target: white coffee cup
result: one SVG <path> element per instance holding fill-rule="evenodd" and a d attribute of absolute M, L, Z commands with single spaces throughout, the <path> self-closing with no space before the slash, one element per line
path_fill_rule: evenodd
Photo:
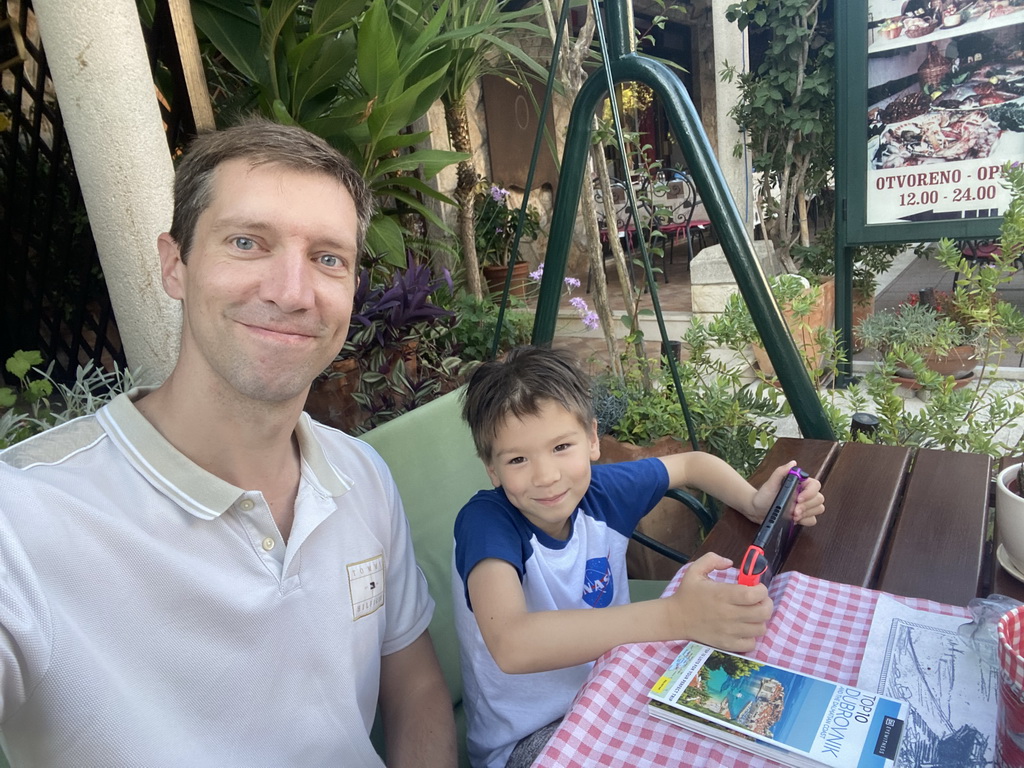
<path fill-rule="evenodd" d="M 1009 489 L 1009 483 L 1014 480 L 1021 465 L 1015 464 L 999 472 L 996 490 L 996 524 L 1003 551 L 1020 573 L 1024 573 L 1024 499 Z"/>

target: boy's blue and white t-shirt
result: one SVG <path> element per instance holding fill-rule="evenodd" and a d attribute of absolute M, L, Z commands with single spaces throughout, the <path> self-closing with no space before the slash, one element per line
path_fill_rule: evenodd
<path fill-rule="evenodd" d="M 593 663 L 548 672 L 513 675 L 502 673 L 486 648 L 469 603 L 466 580 L 477 563 L 490 557 L 508 561 L 519 573 L 529 612 L 619 605 L 629 602 L 625 552 L 629 539 L 639 520 L 659 502 L 668 488 L 668 472 L 658 458 L 639 461 L 593 466 L 591 484 L 572 517 L 571 533 L 566 541 L 554 539 L 530 523 L 509 501 L 501 488 L 478 492 L 461 510 L 456 520 L 453 577 L 455 615 L 461 655 L 465 707 L 468 720 L 468 746 L 471 765 L 502 768 L 519 739 L 564 716 Z"/>

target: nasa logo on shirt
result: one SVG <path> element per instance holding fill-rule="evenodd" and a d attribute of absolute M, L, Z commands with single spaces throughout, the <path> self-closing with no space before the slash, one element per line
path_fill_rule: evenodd
<path fill-rule="evenodd" d="M 589 606 L 597 608 L 604 607 L 610 604 L 614 595 L 614 587 L 613 578 L 609 562 L 607 557 L 600 557 L 587 560 L 585 572 L 582 597 Z"/>

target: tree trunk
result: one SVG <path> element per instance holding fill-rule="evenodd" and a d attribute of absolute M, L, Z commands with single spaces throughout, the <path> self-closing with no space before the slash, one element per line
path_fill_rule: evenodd
<path fill-rule="evenodd" d="M 595 311 L 598 316 L 608 352 L 611 368 L 616 374 L 621 375 L 621 367 L 616 348 L 615 322 L 610 309 L 604 273 L 596 208 L 592 189 L 586 185 L 580 203 L 588 245 L 588 267 L 593 278 Z M 568 38 L 563 37 L 562 49 L 559 60 L 559 73 L 567 98 L 574 100 L 586 79 L 587 74 L 581 63 L 590 56 L 590 47 L 595 29 L 595 22 L 591 6 L 587 4 L 585 18 L 574 44 L 570 45 Z M 549 0 L 543 1 L 550 36 L 553 44 L 557 33 L 554 12 Z M 606 200 L 610 202 L 610 191 L 606 166 L 602 181 Z"/>
<path fill-rule="evenodd" d="M 810 237 L 808 219 L 808 206 L 805 193 L 800 189 L 797 193 L 797 205 L 799 225 L 800 241 L 803 246 L 808 247 L 810 244 Z"/>
<path fill-rule="evenodd" d="M 475 244 L 475 192 L 477 181 L 477 175 L 472 158 L 473 150 L 470 134 L 468 116 L 464 99 L 452 102 L 445 98 L 444 103 L 446 124 L 453 150 L 470 154 L 469 159 L 460 161 L 457 167 L 457 183 L 454 196 L 458 204 L 458 234 L 461 245 L 467 290 L 478 299 L 483 297 L 479 262 Z"/>
<path fill-rule="evenodd" d="M 615 262 L 620 286 L 625 297 L 633 297 L 635 292 L 631 271 L 621 244 L 620 240 L 617 236 L 617 227 L 614 202 L 610 184 L 610 178 L 606 159 L 600 146 L 596 146 L 591 153 L 598 175 L 598 183 L 602 190 L 604 205 L 605 221 L 609 222 L 608 233 L 609 246 Z"/>
<path fill-rule="evenodd" d="M 595 200 L 591 191 L 587 190 L 582 196 L 581 202 L 584 224 L 587 236 L 587 242 L 591 245 L 588 249 L 588 267 L 593 278 L 595 310 L 598 314 L 612 370 L 618 375 L 622 375 L 616 348 L 616 338 L 612 330 L 615 326 L 608 299 L 607 282 L 605 278 L 602 252 Z"/>

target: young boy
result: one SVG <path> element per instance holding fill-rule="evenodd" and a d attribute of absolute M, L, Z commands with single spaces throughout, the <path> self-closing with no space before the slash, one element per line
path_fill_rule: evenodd
<path fill-rule="evenodd" d="M 504 361 L 484 364 L 473 374 L 466 393 L 463 413 L 495 489 L 476 493 L 456 519 L 453 584 L 469 731 L 469 754 L 473 766 L 529 765 L 570 705 L 593 661 L 607 650 L 624 643 L 692 639 L 731 651 L 750 652 L 765 629 L 773 607 L 763 584 L 753 587 L 714 582 L 707 574 L 731 566 L 729 559 L 711 553 L 693 562 L 675 594 L 665 599 L 629 604 L 625 557 L 627 542 L 638 521 L 660 501 L 668 487 L 699 488 L 757 522 L 764 517 L 793 462 L 779 467 L 758 491 L 723 461 L 701 451 L 619 464 L 590 466 L 600 455 L 588 379 L 568 352 L 523 346 L 512 351 Z M 807 479 L 798 496 L 793 519 L 810 526 L 825 507 L 818 480 Z"/>

